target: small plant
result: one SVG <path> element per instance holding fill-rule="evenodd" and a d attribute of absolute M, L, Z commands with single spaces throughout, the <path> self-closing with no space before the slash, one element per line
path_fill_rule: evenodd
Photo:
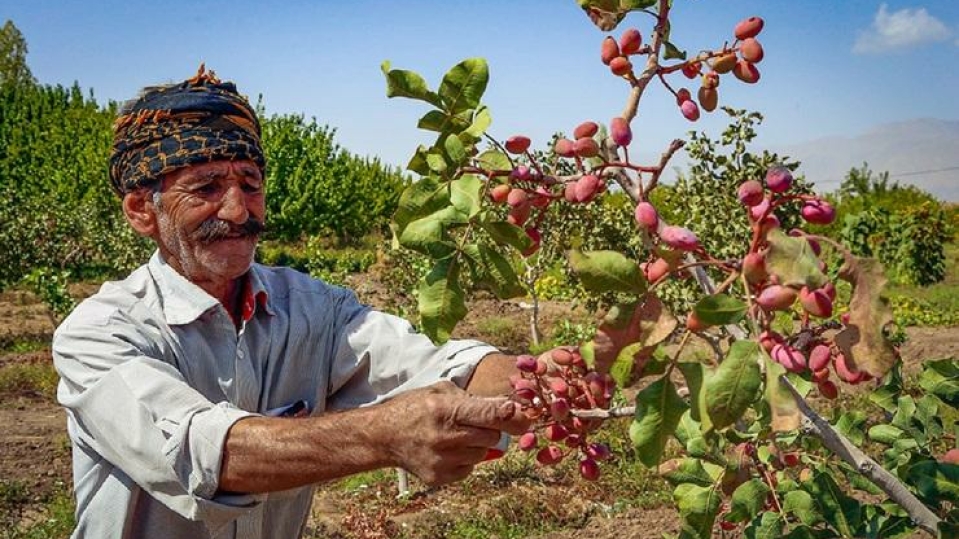
<path fill-rule="evenodd" d="M 33 269 L 24 279 L 24 283 L 32 289 L 48 308 L 48 315 L 54 327 L 58 326 L 61 320 L 76 307 L 77 301 L 70 295 L 67 287 L 70 281 L 70 271 L 66 270 L 57 271 L 46 267 Z"/>
<path fill-rule="evenodd" d="M 6 394 L 17 395 L 34 395 L 41 396 L 50 400 L 54 400 L 59 377 L 52 365 L 48 363 L 17 363 L 3 367 L 0 371 L 0 395 Z"/>

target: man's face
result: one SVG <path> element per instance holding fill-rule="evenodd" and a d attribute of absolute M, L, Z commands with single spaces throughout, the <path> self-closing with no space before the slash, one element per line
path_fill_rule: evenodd
<path fill-rule="evenodd" d="M 258 238 L 265 215 L 264 185 L 260 170 L 253 162 L 245 161 L 219 161 L 185 167 L 164 176 L 159 197 L 156 240 L 163 256 L 168 263 L 193 282 L 226 283 L 244 274 L 252 264 Z"/>

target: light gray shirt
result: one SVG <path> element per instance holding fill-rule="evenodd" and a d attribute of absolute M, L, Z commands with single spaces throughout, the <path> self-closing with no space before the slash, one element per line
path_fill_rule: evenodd
<path fill-rule="evenodd" d="M 353 408 L 381 401 L 398 393 L 448 378 L 463 387 L 479 360 L 496 349 L 475 341 L 452 341 L 438 348 L 402 319 L 362 306 L 351 291 L 324 283 L 292 270 L 254 265 L 248 274 L 240 330 L 220 303 L 155 256 L 123 281 L 105 283 L 97 293 L 81 303 L 56 331 L 53 343 L 54 363 L 61 377 L 57 398 L 66 409 L 72 449 L 78 525 L 72 537 L 96 539 L 145 538 L 296 538 L 301 534 L 311 506 L 313 486 L 260 495 L 225 494 L 217 491 L 221 457 L 227 432 L 236 421 L 252 415 L 263 415 L 304 398 L 314 416 L 330 409 Z"/>

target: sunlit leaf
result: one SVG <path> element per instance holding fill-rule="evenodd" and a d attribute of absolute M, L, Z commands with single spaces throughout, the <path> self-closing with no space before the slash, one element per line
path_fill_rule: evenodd
<path fill-rule="evenodd" d="M 721 494 L 715 486 L 707 487 L 687 483 L 677 486 L 672 495 L 681 516 L 683 532 L 692 537 L 707 539 L 711 537 L 711 531 L 721 503 Z"/>
<path fill-rule="evenodd" d="M 821 288 L 826 282 L 826 277 L 819 268 L 819 260 L 806 238 L 789 236 L 778 228 L 770 231 L 767 237 L 770 246 L 765 258 L 767 271 L 771 274 L 778 276 L 781 285 L 797 287 L 807 286 L 811 289 Z"/>
<path fill-rule="evenodd" d="M 802 416 L 792 392 L 781 382 L 780 377 L 786 375 L 786 369 L 780 364 L 771 360 L 768 355 L 764 354 L 763 360 L 766 372 L 764 397 L 769 405 L 772 414 L 771 427 L 774 432 L 787 432 L 799 429 Z"/>
<path fill-rule="evenodd" d="M 734 324 L 743 319 L 748 308 L 747 304 L 741 300 L 725 294 L 716 294 L 703 297 L 694 307 L 694 311 L 699 320 L 709 325 L 719 325 Z"/>
<path fill-rule="evenodd" d="M 466 158 L 466 153 L 462 141 L 457 136 L 450 134 L 443 138 L 443 144 L 446 155 L 450 162 L 456 166 L 462 163 Z"/>
<path fill-rule="evenodd" d="M 393 223 L 399 233 L 412 221 L 433 213 L 451 204 L 448 189 L 433 177 L 425 177 L 412 183 L 404 190 L 399 199 L 398 206 L 393 218 Z"/>
<path fill-rule="evenodd" d="M 476 162 L 481 168 L 494 171 L 500 171 L 513 170 L 508 155 L 496 150 L 486 150 L 476 157 Z"/>
<path fill-rule="evenodd" d="M 677 458 L 665 462 L 659 466 L 658 474 L 675 486 L 684 483 L 690 483 L 702 486 L 710 486 L 715 482 L 716 478 L 711 476 L 705 468 L 702 460 L 694 458 Z"/>
<path fill-rule="evenodd" d="M 647 467 L 656 466 L 661 459 L 667 440 L 676 427 L 687 406 L 677 393 L 673 384 L 666 376 L 652 383 L 637 394 L 635 417 L 628 433 L 636 449 L 639 460 Z"/>
<path fill-rule="evenodd" d="M 676 365 L 682 373 L 687 385 L 689 391 L 690 411 L 692 419 L 698 422 L 703 432 L 708 432 L 714 427 L 708 414 L 707 407 L 706 393 L 704 389 L 704 381 L 707 376 L 707 367 L 699 362 L 680 362 Z M 709 376 L 712 377 L 714 369 L 710 369 Z"/>
<path fill-rule="evenodd" d="M 448 340 L 453 329 L 459 321 L 465 317 L 466 313 L 465 296 L 458 280 L 459 276 L 459 265 L 454 257 L 439 261 L 435 267 L 423 279 L 419 288 L 418 300 L 421 326 L 425 334 L 437 343 L 443 343 Z"/>
<path fill-rule="evenodd" d="M 709 447 L 700 424 L 691 417 L 690 411 L 687 410 L 682 416 L 675 430 L 675 437 L 686 450 L 687 454 L 692 457 L 701 458 L 705 457 L 708 453 Z"/>
<path fill-rule="evenodd" d="M 782 505 L 785 512 L 790 513 L 797 517 L 802 523 L 810 526 L 816 524 L 822 520 L 816 508 L 816 505 L 811 495 L 807 492 L 803 490 L 792 490 L 784 495 Z"/>
<path fill-rule="evenodd" d="M 935 439 L 941 437 L 944 431 L 942 418 L 940 415 L 939 405 L 941 401 L 935 395 L 927 394 L 920 398 L 916 403 L 916 413 L 913 419 L 923 427 L 925 436 Z"/>
<path fill-rule="evenodd" d="M 783 535 L 784 522 L 780 514 L 772 511 L 761 513 L 746 530 L 745 539 L 781 539 Z"/>
<path fill-rule="evenodd" d="M 442 174 L 446 172 L 449 167 L 447 157 L 434 149 L 426 153 L 425 157 L 427 165 L 431 171 L 442 175 Z"/>
<path fill-rule="evenodd" d="M 448 71 L 440 85 L 438 93 L 442 103 L 441 108 L 452 113 L 457 113 L 464 110 L 477 108 L 484 93 L 489 79 L 488 65 L 485 59 L 479 58 L 472 58 L 461 62 Z"/>
<path fill-rule="evenodd" d="M 463 133 L 469 137 L 475 142 L 482 138 L 486 131 L 492 123 L 492 118 L 488 108 L 485 106 L 481 106 L 476 112 L 469 126 Z"/>
<path fill-rule="evenodd" d="M 858 369 L 863 370 L 875 377 L 881 378 L 893 367 L 899 358 L 899 354 L 884 332 L 893 322 L 892 311 L 887 302 L 882 296 L 882 292 L 887 282 L 882 266 L 876 259 L 859 258 L 845 253 L 845 261 L 839 272 L 839 277 L 853 285 L 852 296 L 849 303 L 848 322 L 834 337 L 835 344 Z"/>
<path fill-rule="evenodd" d="M 842 413 L 835 425 L 836 430 L 851 441 L 854 445 L 861 446 L 865 439 L 864 427 L 868 416 L 862 410 L 851 410 L 846 412 Z"/>
<path fill-rule="evenodd" d="M 403 97 L 420 100 L 424 101 L 438 107 L 442 106 L 440 96 L 429 90 L 425 80 L 417 73 L 411 71 L 391 69 L 390 61 L 384 61 L 381 65 L 381 69 L 387 80 L 387 96 L 391 98 L 394 97 Z"/>
<path fill-rule="evenodd" d="M 464 175 L 450 183 L 450 201 L 457 210 L 469 218 L 471 218 L 478 214 L 481 209 L 480 195 L 483 185 L 482 181 L 476 175 Z"/>
<path fill-rule="evenodd" d="M 762 479 L 754 478 L 740 485 L 732 494 L 730 505 L 730 511 L 726 519 L 733 522 L 738 522 L 750 520 L 761 511 L 766 502 L 767 495 L 771 491 Z"/>
<path fill-rule="evenodd" d="M 871 440 L 888 445 L 893 445 L 895 441 L 903 437 L 905 433 L 902 429 L 888 424 L 878 424 L 871 427 L 868 432 L 868 436 Z"/>
<path fill-rule="evenodd" d="M 763 360 L 765 353 L 761 346 L 754 341 L 737 341 L 732 344 L 727 356 L 720 365 L 715 374 L 706 379 L 705 384 L 708 414 L 716 429 L 723 429 L 733 424 L 759 397 L 762 381 L 760 364 Z"/>
<path fill-rule="evenodd" d="M 597 292 L 630 292 L 639 295 L 645 293 L 647 284 L 644 275 L 636 262 L 615 251 L 597 251 L 583 252 L 571 249 L 568 254 L 570 265 L 585 287 L 589 290 Z"/>
<path fill-rule="evenodd" d="M 436 259 L 447 257 L 455 250 L 455 244 L 449 239 L 448 232 L 451 225 L 467 223 L 467 216 L 454 207 L 449 206 L 432 214 L 409 223 L 400 235 L 399 240 L 401 245 Z"/>

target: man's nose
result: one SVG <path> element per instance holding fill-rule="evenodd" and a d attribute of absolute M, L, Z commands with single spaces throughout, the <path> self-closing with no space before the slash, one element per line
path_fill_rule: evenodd
<path fill-rule="evenodd" d="M 231 185 L 226 191 L 221 201 L 218 213 L 218 217 L 223 220 L 238 224 L 243 224 L 248 220 L 249 214 L 244 193 L 242 189 L 239 185 Z"/>

